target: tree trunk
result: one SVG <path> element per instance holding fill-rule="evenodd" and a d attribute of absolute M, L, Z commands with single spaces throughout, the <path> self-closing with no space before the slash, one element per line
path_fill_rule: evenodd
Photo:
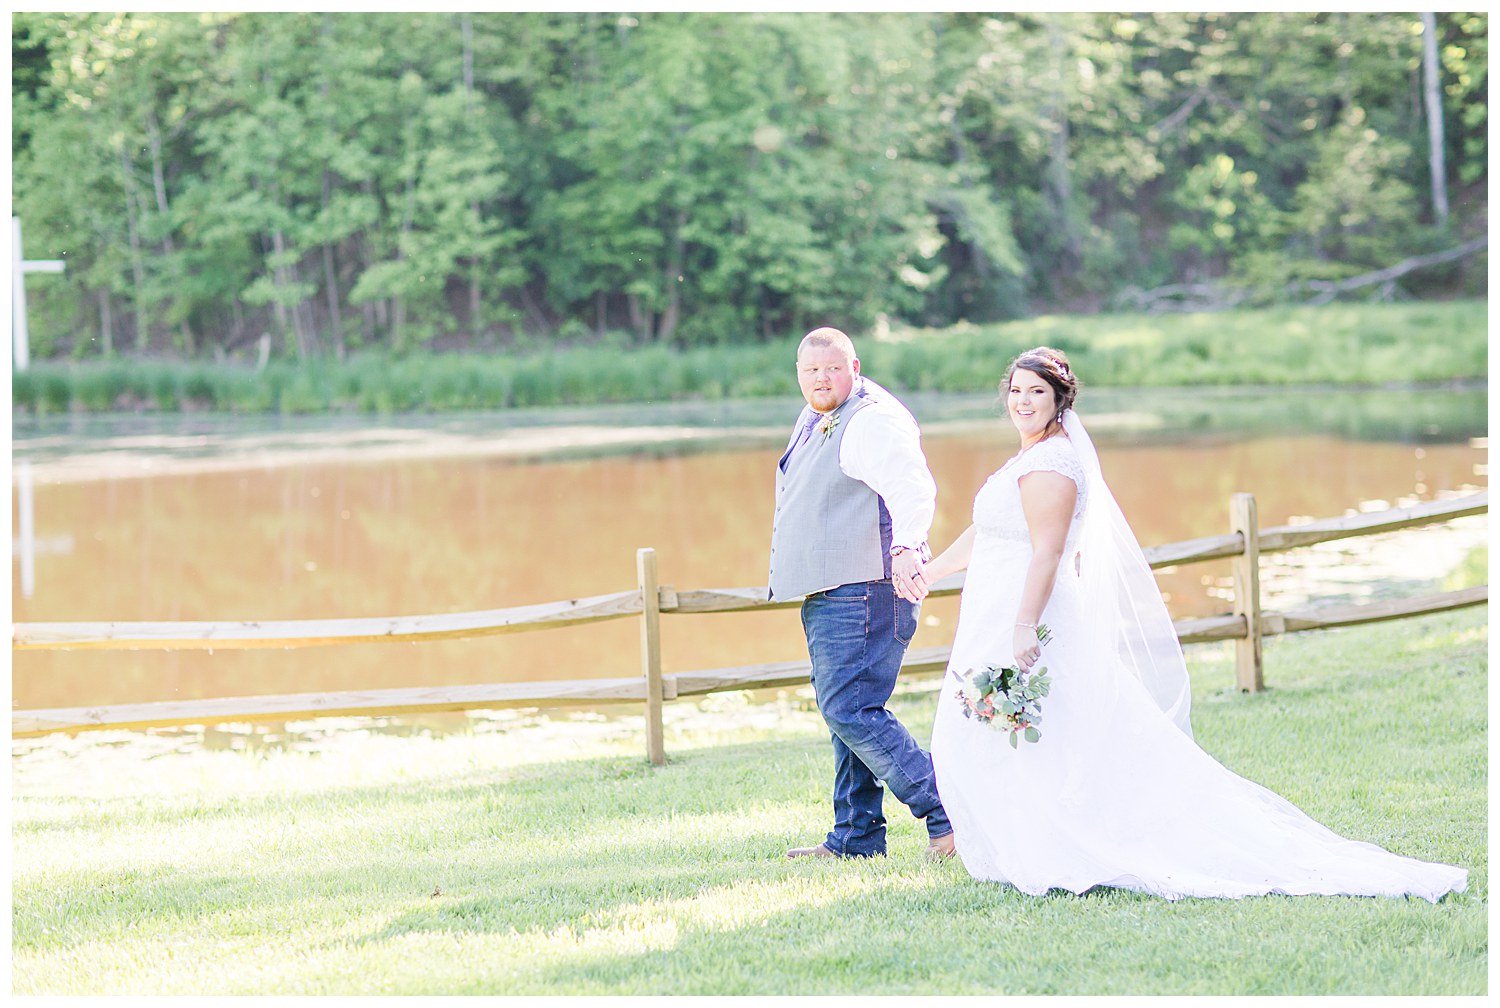
<path fill-rule="evenodd" d="M 1047 174 L 1048 188 L 1052 196 L 1064 248 L 1070 260 L 1069 265 L 1075 268 L 1082 258 L 1081 244 L 1073 226 L 1071 216 L 1072 197 L 1071 190 L 1071 175 L 1068 159 L 1069 128 L 1067 103 L 1063 83 L 1067 69 L 1066 41 L 1054 18 L 1047 19 L 1047 32 L 1055 83 L 1047 115 L 1053 126 L 1050 139 L 1051 154 Z"/>
<path fill-rule="evenodd" d="M 99 294 L 101 341 L 102 353 L 105 358 L 113 357 L 113 326 L 111 300 L 108 289 L 100 289 Z"/>
<path fill-rule="evenodd" d="M 482 309 L 482 288 L 481 271 L 479 263 L 475 262 L 470 265 L 470 280 L 468 290 L 468 314 L 469 332 L 471 341 L 478 340 L 485 326 Z"/>
<path fill-rule="evenodd" d="M 1424 89 L 1428 124 L 1429 158 L 1434 219 L 1439 226 L 1446 224 L 1449 213 L 1445 174 L 1444 137 L 1441 90 L 1441 69 L 1438 58 L 1435 14 L 1424 11 L 1421 15 L 1423 26 L 1423 47 Z"/>
<path fill-rule="evenodd" d="M 474 64 L 472 15 L 466 12 L 460 14 L 460 23 L 462 43 L 462 64 L 463 82 L 466 95 L 471 103 L 474 89 Z"/>
<path fill-rule="evenodd" d="M 522 285 L 518 290 L 527 318 L 531 324 L 531 330 L 535 332 L 546 332 L 552 325 L 551 319 L 532 293 L 529 285 Z M 524 325 L 521 331 L 525 331 Z"/>
<path fill-rule="evenodd" d="M 474 96 L 475 86 L 472 14 L 461 13 L 463 83 L 466 100 L 466 113 L 472 128 L 478 130 L 483 128 L 483 123 L 479 120 Z M 474 260 L 469 261 L 469 316 L 468 320 L 470 341 L 476 340 L 484 325 L 481 315 L 482 300 L 480 263 Z M 481 209 L 477 200 L 471 200 L 470 209 L 476 224 L 480 219 Z"/>
<path fill-rule="evenodd" d="M 310 353 L 316 353 L 319 349 L 318 328 L 316 322 L 316 311 L 315 300 L 311 298 L 302 298 L 294 307 L 294 318 L 299 328 L 299 337 L 305 340 Z M 293 264 L 289 272 L 291 282 L 299 287 L 302 283 L 300 264 Z"/>
<path fill-rule="evenodd" d="M 682 233 L 689 216 L 685 209 L 679 209 L 676 217 L 671 249 L 662 280 L 666 286 L 667 305 L 660 317 L 657 329 L 657 341 L 667 344 L 672 338 L 680 319 L 681 289 L 681 279 L 684 266 L 684 241 Z"/>
<path fill-rule="evenodd" d="M 320 244 L 324 278 L 325 298 L 334 345 L 335 358 L 342 361 L 346 353 L 345 340 L 340 315 L 340 298 L 333 249 L 330 243 L 326 240 Z M 331 198 L 331 173 L 325 171 L 323 175 L 322 196 L 322 207 L 326 212 Z"/>
<path fill-rule="evenodd" d="M 312 351 L 310 334 L 300 304 L 286 306 L 279 297 L 273 299 L 278 320 L 285 330 L 289 324 L 294 335 L 299 359 L 305 359 Z M 279 292 L 298 283 L 299 279 L 294 268 L 278 265 L 273 271 L 273 280 Z M 287 248 L 285 237 L 281 229 L 275 228 L 271 234 L 273 251 L 279 260 Z"/>
<path fill-rule="evenodd" d="M 231 319 L 232 320 L 228 337 L 222 342 L 226 352 L 236 349 L 244 339 L 245 319 L 241 300 L 237 297 L 230 300 Z"/>
<path fill-rule="evenodd" d="M 334 250 L 326 235 L 320 244 L 326 309 L 329 317 L 329 328 L 333 341 L 335 358 L 341 361 L 345 358 L 346 348 L 341 316 L 341 299 L 338 282 Z M 320 43 L 331 50 L 336 44 L 334 15 L 325 13 L 319 27 Z M 321 207 L 325 214 L 331 202 L 333 173 L 325 169 L 322 175 Z M 325 73 L 319 78 L 319 94 L 327 102 L 331 90 L 329 76 Z"/>
<path fill-rule="evenodd" d="M 674 278 L 669 291 L 668 303 L 658 320 L 656 340 L 664 344 L 669 342 L 672 338 L 679 320 L 680 310 L 680 292 L 678 286 Z"/>
<path fill-rule="evenodd" d="M 1068 44 L 1055 18 L 1049 17 L 1047 21 L 1047 46 L 1052 57 L 1053 90 L 1043 121 L 1052 123 L 1050 142 L 1052 153 L 1047 161 L 1046 189 L 1050 196 L 1068 266 L 1073 270 L 1083 259 L 1083 247 L 1073 225 L 1073 171 L 1068 164 L 1068 97 L 1064 89 L 1064 81 L 1068 73 Z"/>
<path fill-rule="evenodd" d="M 145 277 L 138 216 L 138 199 L 133 167 L 128 151 L 122 140 L 120 147 L 122 171 L 126 200 L 128 234 L 131 253 L 131 263 L 135 292 L 133 300 L 136 330 L 134 343 L 137 350 L 148 348 L 150 339 L 149 318 L 146 306 Z"/>
<path fill-rule="evenodd" d="M 642 306 L 638 295 L 632 292 L 626 294 L 627 307 L 630 324 L 637 338 L 643 343 L 649 342 L 653 328 L 653 314 Z"/>
<path fill-rule="evenodd" d="M 385 335 L 385 299 L 381 298 L 363 303 L 361 308 L 362 340 L 365 345 L 377 344 Z M 365 228 L 352 234 L 348 242 L 349 250 L 346 260 L 351 264 L 351 273 L 356 278 L 366 270 L 377 257 L 373 250 L 369 228 Z M 373 198 L 376 192 L 373 182 L 365 179 L 360 185 L 361 193 Z"/>
<path fill-rule="evenodd" d="M 367 302 L 361 306 L 362 332 L 363 340 L 366 345 L 377 343 L 379 332 L 379 327 L 376 316 L 376 309 L 378 302 Z"/>
<path fill-rule="evenodd" d="M 346 348 L 340 313 L 340 304 L 333 250 L 326 241 L 321 247 L 325 290 L 325 298 L 334 345 L 335 358 L 341 361 L 345 358 Z"/>
<path fill-rule="evenodd" d="M 152 164 L 152 174 L 154 191 L 158 213 L 167 221 L 163 230 L 162 245 L 164 252 L 170 255 L 174 250 L 170 220 L 170 206 L 166 190 L 162 160 L 162 146 L 160 130 L 155 110 L 148 111 L 148 135 Z"/>
<path fill-rule="evenodd" d="M 406 256 L 405 249 L 407 245 L 405 240 L 413 230 L 414 222 L 416 177 L 409 177 L 406 181 L 403 203 L 404 209 L 398 237 L 396 243 L 397 253 L 396 262 L 405 264 Z M 392 299 L 391 310 L 391 346 L 398 352 L 404 351 L 404 328 L 406 319 L 407 307 L 403 296 L 398 295 Z"/>
<path fill-rule="evenodd" d="M 149 148 L 151 157 L 153 187 L 157 211 L 163 221 L 161 245 L 164 257 L 170 257 L 175 251 L 169 201 L 166 188 L 162 152 L 162 139 L 160 126 L 155 109 L 151 107 L 147 114 Z M 196 340 L 187 322 L 184 318 L 179 324 L 179 346 L 191 356 L 196 352 Z"/>

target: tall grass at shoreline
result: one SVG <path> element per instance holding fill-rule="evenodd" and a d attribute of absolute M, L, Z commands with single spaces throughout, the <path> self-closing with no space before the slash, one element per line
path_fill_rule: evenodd
<path fill-rule="evenodd" d="M 326 412 L 397 413 L 756 397 L 787 392 L 793 342 L 682 349 L 660 346 L 628 348 L 617 338 L 597 346 L 485 353 L 417 353 L 401 358 L 360 351 L 341 362 L 323 358 L 272 361 L 262 372 L 245 363 L 123 359 L 39 363 L 12 376 L 13 409 L 34 414 L 144 410 L 298 414 Z M 854 332 L 865 372 L 895 389 L 972 392 L 993 390 L 999 370 L 1010 357 L 1031 345 L 1048 344 L 1064 349 L 1093 386 L 1376 384 L 1479 378 L 1487 376 L 1487 305 L 1484 300 L 1275 308 L 1210 314 L 1054 316 L 1016 322 L 897 332 L 884 340 Z"/>
<path fill-rule="evenodd" d="M 969 878 L 958 863 L 926 863 L 922 828 L 891 800 L 891 856 L 866 862 L 785 861 L 783 848 L 818 838 L 827 826 L 831 763 L 826 731 L 804 692 L 761 705 L 738 693 L 668 706 L 667 767 L 645 763 L 639 718 L 499 721 L 494 729 L 414 738 L 348 731 L 307 750 L 209 751 L 171 734 L 13 742 L 13 994 L 564 994 L 597 995 L 1317 994 L 1470 995 L 1487 993 L 1487 610 L 1479 609 L 1341 630 L 1273 637 L 1266 645 L 1268 691 L 1250 697 L 1234 692 L 1232 650 L 1224 644 L 1190 646 L 1197 741 L 1230 768 L 1277 791 L 1338 833 L 1470 869 L 1469 890 L 1432 905 L 1420 900 L 1317 897 L 1166 901 L 1114 890 L 1036 898 Z M 930 678 L 903 685 L 897 713 L 924 740 L 941 696 Z"/>

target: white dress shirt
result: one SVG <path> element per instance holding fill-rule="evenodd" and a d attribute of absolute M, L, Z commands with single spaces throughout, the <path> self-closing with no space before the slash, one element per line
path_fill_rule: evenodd
<path fill-rule="evenodd" d="M 927 542 L 935 511 L 936 486 L 921 449 L 919 428 L 912 414 L 895 396 L 868 378 L 860 376 L 851 395 L 863 391 L 872 402 L 851 417 L 841 442 L 840 469 L 845 475 L 868 485 L 884 500 L 892 521 L 892 545 L 918 550 Z M 804 421 L 811 413 L 811 407 L 804 407 Z"/>

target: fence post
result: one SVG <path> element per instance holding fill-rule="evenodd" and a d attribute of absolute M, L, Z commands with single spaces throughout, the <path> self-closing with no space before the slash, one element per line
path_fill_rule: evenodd
<path fill-rule="evenodd" d="M 639 548 L 637 554 L 638 581 L 642 603 L 641 646 L 642 668 L 646 686 L 646 730 L 648 757 L 655 766 L 665 765 L 663 717 L 663 690 L 660 641 L 660 603 L 657 558 L 653 548 Z"/>
<path fill-rule="evenodd" d="M 1243 692 L 1259 692 L 1264 688 L 1262 650 L 1261 604 L 1259 582 L 1259 553 L 1257 509 L 1254 495 L 1247 493 L 1236 493 L 1231 498 L 1231 530 L 1244 536 L 1244 550 L 1232 559 L 1234 614 L 1245 617 L 1247 636 L 1236 641 L 1236 687 Z"/>

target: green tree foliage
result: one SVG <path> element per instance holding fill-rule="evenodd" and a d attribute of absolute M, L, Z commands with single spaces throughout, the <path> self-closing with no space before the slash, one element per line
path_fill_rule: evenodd
<path fill-rule="evenodd" d="M 29 256 L 67 259 L 66 275 L 32 279 L 32 328 L 39 356 L 246 354 L 268 339 L 278 354 L 341 357 L 358 348 L 539 346 L 608 337 L 675 347 L 765 341 L 829 321 L 860 331 L 884 318 L 922 325 L 1018 318 L 1041 311 L 1146 303 L 1147 291 L 1222 285 L 1276 299 L 1305 279 L 1351 276 L 1482 234 L 1487 193 L 1487 15 L 1437 14 L 1447 169 L 1458 205 L 1445 226 L 1432 220 L 1421 75 L 1422 19 L 1402 13 L 755 13 L 39 13 L 12 15 L 13 211 L 25 220 Z M 1423 281 L 1473 293 L 1483 274 L 1452 267 Z"/>
<path fill-rule="evenodd" d="M 1445 75 L 1444 87 L 1445 119 L 1451 150 L 1448 159 L 1458 161 L 1457 177 L 1465 185 L 1481 184 L 1487 177 L 1487 14 L 1448 14 L 1438 16 L 1440 56 Z"/>

